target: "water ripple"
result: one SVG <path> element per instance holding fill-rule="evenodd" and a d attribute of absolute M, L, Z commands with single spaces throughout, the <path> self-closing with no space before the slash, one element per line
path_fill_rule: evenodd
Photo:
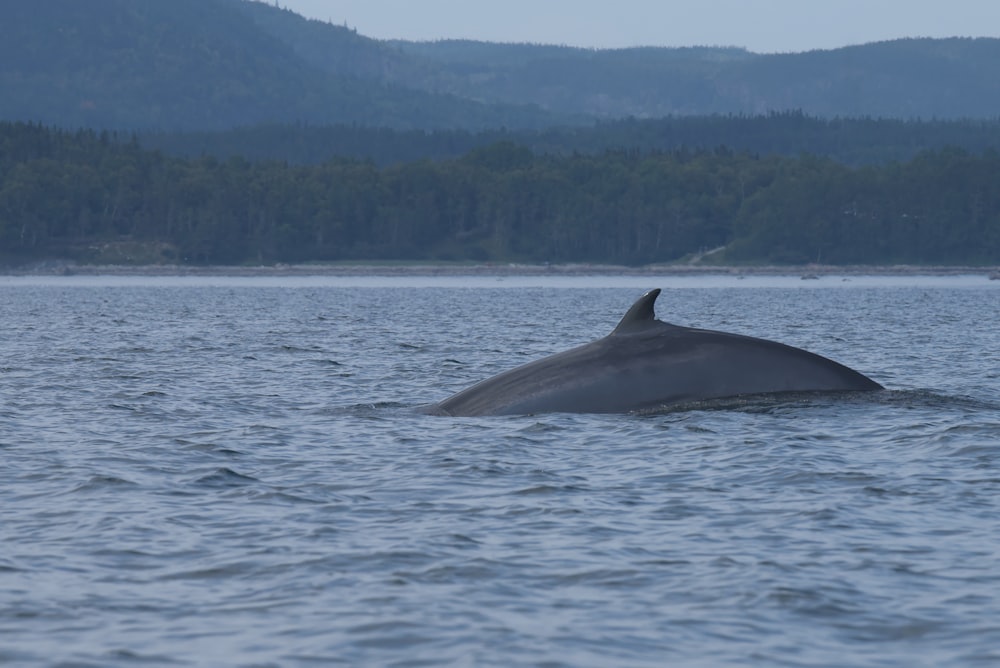
<path fill-rule="evenodd" d="M 599 336 L 615 323 L 636 291 L 611 288 L 388 289 L 311 286 L 0 286 L 5 352 L 0 364 L 0 441 L 5 482 L 0 491 L 0 661 L 18 665 L 394 665 L 709 666 L 732 665 L 988 665 L 1000 659 L 1000 574 L 996 566 L 1000 509 L 1000 377 L 974 352 L 998 349 L 997 333 L 978 324 L 997 299 L 993 288 L 849 288 L 804 290 L 794 287 L 671 289 L 662 314 L 672 320 L 778 338 L 863 367 L 891 389 L 873 395 L 748 397 L 628 416 L 546 415 L 497 419 L 451 419 L 422 415 L 418 408 L 504 367 Z"/>

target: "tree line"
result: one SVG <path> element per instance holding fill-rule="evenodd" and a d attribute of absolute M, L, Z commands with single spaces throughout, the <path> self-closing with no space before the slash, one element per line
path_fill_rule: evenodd
<path fill-rule="evenodd" d="M 141 145 L 192 158 L 207 154 L 222 158 L 238 156 L 254 160 L 281 160 L 299 164 L 316 164 L 344 156 L 373 161 L 380 167 L 428 158 L 438 160 L 460 157 L 472 150 L 506 140 L 529 147 L 537 154 L 570 155 L 577 153 L 597 154 L 626 147 L 644 151 L 709 150 L 722 146 L 741 152 L 795 156 L 805 153 L 826 156 L 850 165 L 877 164 L 908 160 L 924 149 L 958 147 L 977 153 L 987 149 L 1000 149 L 1000 120 L 918 121 L 866 117 L 826 119 L 809 116 L 798 110 L 752 115 L 671 116 L 657 119 L 625 119 L 575 127 L 554 127 L 541 130 L 481 130 L 445 129 L 433 131 L 350 125 L 265 124 L 212 132 L 141 133 L 139 138 Z"/>
<path fill-rule="evenodd" d="M 725 248 L 717 257 L 733 263 L 834 263 L 1000 264 L 1000 154 L 996 150 L 934 149 L 903 162 L 854 167 L 824 157 L 763 155 L 726 149 L 647 152 L 620 150 L 593 154 L 541 155 L 511 141 L 499 141 L 445 161 L 418 160 L 382 167 L 369 160 L 335 159 L 312 165 L 215 157 L 182 158 L 143 148 L 135 138 L 88 131 L 67 132 L 33 124 L 0 123 L 0 257 L 9 262 L 59 257 L 90 261 L 107 260 L 107 247 L 145 248 L 141 261 L 230 264 L 382 259 L 624 263 L 635 264 L 675 261 L 710 249 Z"/>

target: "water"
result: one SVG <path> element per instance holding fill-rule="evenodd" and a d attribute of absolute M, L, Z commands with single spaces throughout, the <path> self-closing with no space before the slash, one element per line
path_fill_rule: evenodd
<path fill-rule="evenodd" d="M 956 666 L 1000 664 L 1000 284 L 978 277 L 837 279 L 734 278 L 67 278 L 0 278 L 0 661 L 19 666 L 616 665 Z M 739 401 L 652 416 L 564 415 L 469 419 L 430 417 L 413 410 L 504 368 L 604 335 L 645 288 L 665 287 L 657 308 L 661 319 L 778 339 L 832 357 L 874 377 L 890 391 L 867 397 Z"/>

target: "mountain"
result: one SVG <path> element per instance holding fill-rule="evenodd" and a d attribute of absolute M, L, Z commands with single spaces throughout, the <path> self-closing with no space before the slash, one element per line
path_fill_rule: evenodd
<path fill-rule="evenodd" d="M 1000 100 L 1000 38 L 903 39 L 801 53 L 759 54 L 735 47 L 637 48 L 603 50 L 539 44 L 502 44 L 462 40 L 424 42 L 371 40 L 341 26 L 310 20 L 262 2 L 237 0 L 239 6 L 262 30 L 286 44 L 311 65 L 330 73 L 346 73 L 364 80 L 456 96 L 489 104 L 537 105 L 558 117 L 621 118 L 655 118 L 673 115 L 764 114 L 773 111 L 800 110 L 808 115 L 827 118 L 862 116 L 911 119 L 997 118 Z"/>
<path fill-rule="evenodd" d="M 536 110 L 489 107 L 453 96 L 397 87 L 372 77 L 357 77 L 347 69 L 338 72 L 313 66 L 290 45 L 258 27 L 240 0 L 47 0 L 43 3 L 4 2 L 0 15 L 6 37 L 0 43 L 0 118 L 37 121 L 64 126 L 87 126 L 126 129 L 219 129 L 266 122 L 357 123 L 404 127 L 490 127 L 505 124 L 528 126 L 552 123 L 548 116 Z M 348 31 L 323 25 L 323 32 L 332 43 L 349 43 Z M 314 24 L 296 16 L 308 29 Z"/>
<path fill-rule="evenodd" d="M 162 131 L 208 131 L 265 124 L 356 125 L 402 129 L 528 129 L 592 124 L 596 119 L 655 118 L 717 114 L 753 115 L 794 109 L 819 118 L 876 117 L 912 119 L 997 118 L 1000 101 L 1000 39 L 909 39 L 806 53 L 761 55 L 737 48 L 646 48 L 599 50 L 543 45 L 445 41 L 423 43 L 373 40 L 343 26 L 308 19 L 273 5 L 251 0 L 48 0 L 43 3 L 9 0 L 0 6 L 4 37 L 0 42 L 0 119 L 33 121 L 60 126 Z"/>
<path fill-rule="evenodd" d="M 759 56 L 742 63 L 724 78 L 726 92 L 743 107 L 753 110 L 788 108 L 791 104 L 807 113 L 824 116 L 865 116 L 930 119 L 997 118 L 1000 108 L 1000 38 L 960 38 L 938 39 L 922 38 L 895 40 L 829 50 L 803 53 Z"/>
<path fill-rule="evenodd" d="M 642 48 L 599 50 L 519 44 L 500 45 L 460 41 L 420 43 L 396 41 L 391 44 L 409 54 L 440 63 L 440 71 L 428 87 L 487 102 L 522 103 L 530 101 L 554 113 L 583 113 L 606 118 L 720 114 L 755 114 L 795 109 L 819 117 L 956 118 L 996 118 L 1000 104 L 1000 38 L 903 39 L 835 49 L 785 54 L 757 54 L 735 48 Z"/>
<path fill-rule="evenodd" d="M 391 43 L 403 51 L 438 63 L 439 71 L 429 85 L 435 89 L 488 102 L 515 103 L 526 98 L 554 113 L 582 112 L 598 118 L 643 117 L 736 113 L 744 110 L 719 95 L 717 78 L 756 55 L 741 49 L 701 47 L 681 48 L 641 48 L 602 50 L 523 44 L 492 44 L 462 41 L 419 43 L 397 41 Z"/>

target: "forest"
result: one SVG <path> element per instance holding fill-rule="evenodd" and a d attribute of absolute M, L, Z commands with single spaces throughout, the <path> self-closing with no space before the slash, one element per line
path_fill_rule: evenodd
<path fill-rule="evenodd" d="M 491 129 L 474 132 L 460 129 L 408 130 L 355 125 L 265 124 L 214 132 L 139 133 L 140 144 L 180 156 L 244 157 L 253 160 L 277 160 L 300 164 L 314 164 L 345 157 L 374 161 L 379 167 L 425 159 L 458 158 L 472 150 L 506 140 L 532 149 L 535 154 L 570 155 L 577 153 L 597 154 L 622 149 L 661 152 L 684 150 L 713 150 L 721 146 L 740 152 L 797 156 L 804 153 L 828 157 L 845 164 L 857 166 L 909 160 L 922 150 L 956 147 L 972 152 L 1000 148 L 1000 119 L 985 120 L 923 121 L 864 117 L 826 119 L 809 116 L 798 110 L 755 115 L 672 116 L 656 119 L 624 119 L 577 127 L 553 127 L 540 130 Z"/>
<path fill-rule="evenodd" d="M 311 165 L 233 157 L 179 157 L 142 147 L 136 137 L 89 130 L 70 132 L 29 123 L 0 122 L 0 260 L 13 264 L 54 257 L 90 262 L 245 264 L 347 260 L 432 260 L 436 261 L 666 263 L 720 248 L 712 257 L 725 263 L 930 264 L 998 264 L 1000 253 L 1000 152 L 945 148 L 921 152 L 908 160 L 856 167 L 817 155 L 766 155 L 724 148 L 659 151 L 613 150 L 598 153 L 542 154 L 505 139 L 438 162 L 424 159 L 383 166 L 368 160 L 338 158 Z"/>

